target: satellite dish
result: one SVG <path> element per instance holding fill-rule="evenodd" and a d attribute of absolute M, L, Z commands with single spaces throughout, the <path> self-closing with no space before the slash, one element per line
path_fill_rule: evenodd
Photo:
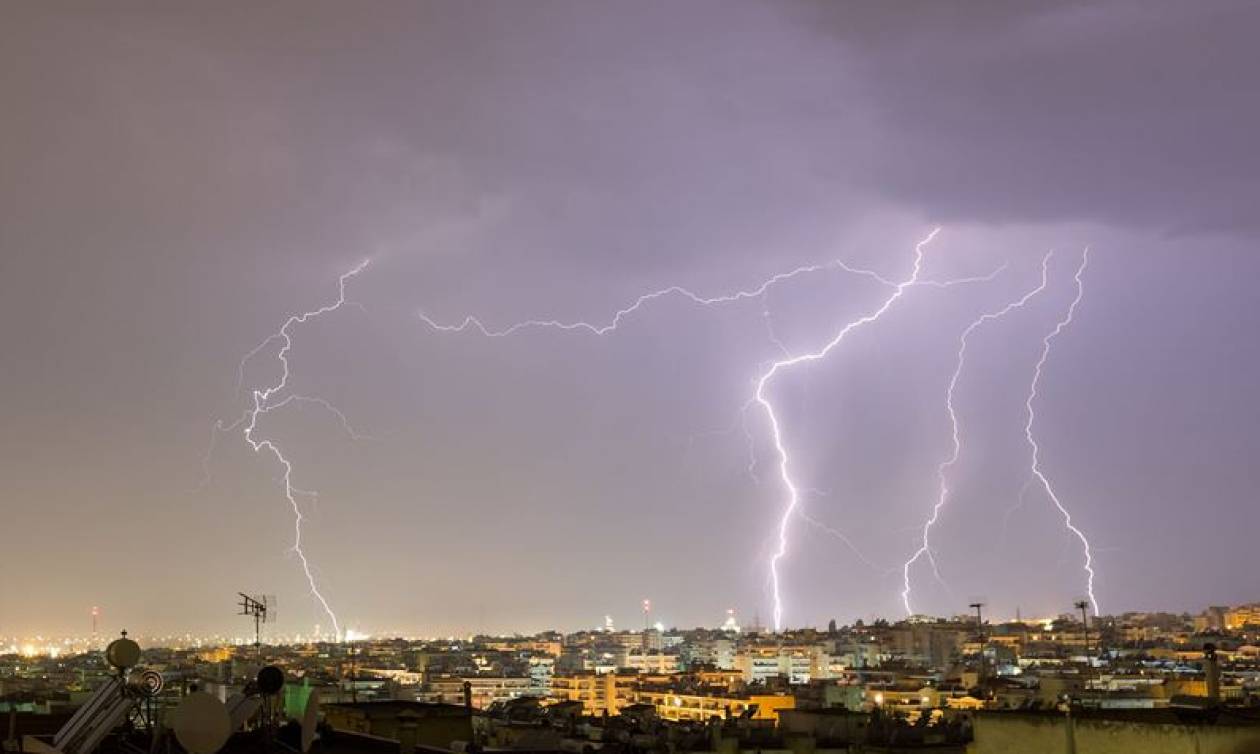
<path fill-rule="evenodd" d="M 227 741 L 231 734 L 231 722 L 225 705 L 212 695 L 204 692 L 194 692 L 185 697 L 182 703 L 175 709 L 173 727 L 177 741 L 191 754 L 215 754 Z"/>
<path fill-rule="evenodd" d="M 257 683 L 259 690 L 262 694 L 269 695 L 278 693 L 283 687 L 285 680 L 284 673 L 277 667 L 273 665 L 268 665 L 259 670 L 256 677 Z"/>
<path fill-rule="evenodd" d="M 141 656 L 141 649 L 136 642 L 124 636 L 111 642 L 106 649 L 106 660 L 112 666 L 121 670 L 132 667 L 139 663 Z"/>
<path fill-rule="evenodd" d="M 158 695 L 164 687 L 164 679 L 160 672 L 150 669 L 146 669 L 141 672 L 132 674 L 128 680 L 129 685 L 141 694 L 147 697 L 152 697 Z"/>
<path fill-rule="evenodd" d="M 261 699 L 254 695 L 249 696 L 239 693 L 235 693 L 227 699 L 226 706 L 228 710 L 232 731 L 238 731 L 257 711 L 262 703 Z"/>
<path fill-rule="evenodd" d="M 301 752 L 308 752 L 315 739 L 320 704 L 319 699 L 319 693 L 317 689 L 312 689 L 307 701 L 301 725 Z"/>

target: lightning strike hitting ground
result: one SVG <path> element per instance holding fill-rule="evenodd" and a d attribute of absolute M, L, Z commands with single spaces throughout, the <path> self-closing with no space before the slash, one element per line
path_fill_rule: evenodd
<path fill-rule="evenodd" d="M 960 425 L 954 403 L 955 391 L 964 367 L 969 339 L 985 323 L 1000 319 L 1012 311 L 1023 307 L 1033 298 L 1045 290 L 1048 282 L 1048 266 L 1054 252 L 1049 252 L 1042 259 L 1040 284 L 1021 297 L 996 311 L 983 314 L 971 323 L 960 335 L 955 367 L 947 387 L 945 403 L 951 426 L 952 448 L 950 456 L 939 465 L 937 471 L 939 490 L 937 500 L 923 526 L 920 546 L 904 564 L 902 600 L 907 616 L 914 615 L 910 601 L 911 587 L 911 569 L 920 558 L 927 558 L 938 581 L 942 580 L 930 546 L 929 535 L 950 495 L 947 473 L 959 460 L 961 452 Z"/>
<path fill-rule="evenodd" d="M 778 548 L 770 560 L 774 624 L 776 632 L 782 630 L 784 609 L 779 574 L 779 564 L 788 552 L 788 527 L 800 501 L 800 491 L 792 478 L 789 455 L 775 409 L 766 392 L 773 379 L 784 370 L 803 364 L 823 359 L 854 330 L 877 320 L 919 280 L 925 248 L 939 232 L 941 228 L 936 228 L 915 246 L 915 256 L 911 277 L 894 285 L 894 291 L 875 311 L 845 324 L 820 350 L 775 362 L 758 379 L 754 397 L 764 410 L 769 421 L 773 443 L 779 458 L 780 478 L 789 495 L 778 524 Z"/>
<path fill-rule="evenodd" d="M 936 228 L 916 245 L 913 272 L 907 280 L 895 282 L 873 271 L 852 267 L 841 261 L 799 267 L 791 271 L 774 275 L 752 289 L 719 296 L 703 297 L 681 286 L 672 286 L 642 295 L 602 325 L 584 321 L 526 320 L 498 329 L 490 329 L 478 317 L 468 316 L 458 324 L 442 324 L 422 312 L 417 317 L 435 331 L 457 333 L 472 329 L 487 337 L 505 337 L 527 328 L 550 328 L 570 331 L 581 330 L 600 336 L 616 330 L 626 318 L 650 301 L 670 295 L 681 296 L 701 305 L 710 305 L 763 297 L 775 285 L 800 275 L 835 268 L 873 279 L 894 290 L 875 311 L 847 324 L 818 351 L 796 356 L 786 352 L 783 359 L 773 362 L 755 381 L 756 389 L 743 410 L 757 403 L 769 418 L 772 440 L 779 458 L 780 477 L 789 494 L 778 525 L 778 547 L 770 562 L 770 577 L 774 601 L 774 620 L 776 632 L 782 628 L 783 606 L 778 567 L 788 550 L 787 532 L 791 519 L 797 514 L 801 491 L 791 478 L 790 460 L 776 412 L 766 392 L 770 384 L 779 373 L 792 367 L 824 358 L 854 330 L 878 319 L 910 288 L 918 286 L 944 288 L 966 283 L 991 281 L 1005 269 L 1005 264 L 986 275 L 940 281 L 920 279 L 924 248 L 941 230 Z M 755 458 L 749 464 L 750 475 L 755 479 Z M 771 340 L 782 350 L 786 350 L 773 334 Z"/>
<path fill-rule="evenodd" d="M 335 302 L 302 314 L 290 316 L 277 332 L 271 335 L 244 357 L 238 370 L 238 379 L 243 376 L 244 364 L 269 344 L 277 341 L 281 343 L 277 356 L 282 368 L 282 374 L 277 382 L 263 389 L 252 389 L 252 405 L 239 420 L 228 426 L 216 425 L 216 430 L 226 432 L 243 426 L 243 437 L 255 452 L 269 451 L 281 465 L 284 494 L 292 508 L 294 516 L 294 542 L 291 549 L 298 557 L 312 594 L 332 622 L 336 637 L 341 638 L 340 622 L 325 596 L 320 592 L 311 565 L 302 547 L 302 525 L 304 518 L 296 499 L 298 495 L 314 495 L 312 491 L 302 490 L 294 486 L 292 464 L 272 439 L 255 437 L 258 417 L 294 402 L 310 402 L 323 406 L 339 418 L 344 429 L 354 438 L 361 437 L 350 426 L 344 414 L 326 400 L 304 396 L 290 395 L 272 404 L 271 399 L 287 388 L 290 373 L 288 355 L 292 347 L 291 327 L 336 310 L 346 304 L 345 291 L 347 281 L 360 273 L 369 263 L 365 260 L 351 270 L 341 275 L 338 282 L 338 296 Z"/>
<path fill-rule="evenodd" d="M 1088 264 L 1089 251 L 1086 247 L 1074 276 L 1076 294 L 1065 315 L 1043 339 L 1043 347 L 1035 368 L 1026 403 L 1027 420 L 1025 426 L 1025 436 L 1031 449 L 1031 474 L 1043 488 L 1054 505 L 1064 518 L 1066 528 L 1081 541 L 1084 553 L 1083 569 L 1087 575 L 1087 593 L 1095 615 L 1100 613 L 1094 589 L 1095 574 L 1091 546 L 1085 534 L 1073 524 L 1070 513 L 1062 503 L 1040 466 L 1040 448 L 1034 437 L 1033 428 L 1036 417 L 1034 407 L 1044 366 L 1049 357 L 1052 341 L 1071 323 L 1084 292 L 1082 277 Z"/>

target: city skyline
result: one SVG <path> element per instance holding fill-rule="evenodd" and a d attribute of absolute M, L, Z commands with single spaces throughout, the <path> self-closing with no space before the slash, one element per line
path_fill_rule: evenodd
<path fill-rule="evenodd" d="M 843 631 L 918 625 L 976 625 L 975 604 L 949 616 L 920 615 L 858 619 L 850 624 L 833 620 L 821 625 L 792 627 L 776 631 L 759 622 L 759 615 L 743 622 L 729 609 L 720 622 L 695 625 L 677 625 L 658 622 L 648 626 L 617 623 L 610 614 L 588 625 L 502 630 L 486 630 L 477 626 L 454 632 L 427 632 L 396 627 L 378 627 L 373 631 L 360 631 L 352 628 L 335 636 L 328 627 L 315 625 L 306 631 L 282 632 L 270 624 L 256 635 L 240 613 L 232 631 L 149 633 L 129 630 L 123 625 L 96 625 L 96 631 L 61 635 L 43 633 L 9 637 L 0 632 L 0 652 L 28 656 L 64 656 L 98 651 L 125 631 L 126 636 L 154 648 L 192 649 L 225 646 L 252 646 L 259 640 L 263 646 L 290 647 L 313 644 L 352 644 L 356 642 L 392 640 L 465 643 L 483 639 L 520 639 L 555 637 L 651 635 L 655 637 L 678 636 L 698 632 L 768 640 L 787 640 L 794 636 Z M 1163 618 L 1201 621 L 1215 615 L 1223 622 L 1218 630 L 1246 630 L 1260 615 L 1260 601 L 1234 605 L 1206 606 L 1201 610 L 1178 613 L 1156 610 L 1136 611 L 1119 615 L 1090 616 L 1091 623 L 1114 630 L 1117 625 L 1157 621 Z M 997 615 L 985 612 L 981 616 L 984 626 L 1045 628 L 1054 624 L 1079 622 L 1080 602 L 1058 613 L 1041 615 Z M 1237 625 L 1230 623 L 1230 616 L 1237 616 Z"/>
<path fill-rule="evenodd" d="M 0 91 L 16 113 L 0 126 L 0 243 L 9 290 L 0 300 L 5 359 L 0 486 L 6 579 L 0 589 L 0 635 L 79 634 L 97 606 L 104 625 L 152 634 L 233 632 L 236 591 L 279 595 L 277 633 L 415 628 L 435 635 L 593 626 L 606 614 L 633 629 L 643 598 L 668 626 L 715 625 L 729 609 L 768 628 L 960 613 L 977 601 L 999 616 L 1067 614 L 1083 598 L 1106 616 L 1148 608 L 1182 613 L 1258 599 L 1244 560 L 1260 522 L 1254 463 L 1260 369 L 1257 231 L 1260 157 L 1251 144 L 1260 113 L 1249 92 L 1258 54 L 1245 33 L 1254 10 L 1226 2 L 860 7 L 825 3 L 440 5 L 384 4 L 364 15 L 333 2 L 256 8 L 72 11 L 70 6 L 13 6 L 0 11 L 0 46 L 13 52 Z"/>

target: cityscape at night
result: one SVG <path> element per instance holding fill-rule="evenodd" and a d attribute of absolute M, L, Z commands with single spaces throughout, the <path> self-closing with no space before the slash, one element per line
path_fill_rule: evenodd
<path fill-rule="evenodd" d="M 850 752 L 1260 754 L 1259 404 L 1260 366 L 1260 100 L 1255 97 L 1260 6 L 1243 0 L 895 0 L 519 0 L 278 0 L 266 3 L 51 0 L 0 4 L 0 326 L 6 353 L 0 373 L 0 737 L 4 754 L 486 754 L 816 754 Z"/>

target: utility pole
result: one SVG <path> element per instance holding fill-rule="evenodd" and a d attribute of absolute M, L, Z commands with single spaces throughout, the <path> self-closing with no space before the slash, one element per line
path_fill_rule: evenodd
<path fill-rule="evenodd" d="M 1085 677 L 1087 686 L 1092 670 L 1092 664 L 1090 658 L 1090 650 L 1088 626 L 1088 615 L 1087 611 L 1090 604 L 1088 600 L 1079 600 L 1074 603 L 1074 607 L 1080 610 L 1082 618 L 1084 649 L 1084 653 L 1086 664 L 1086 668 Z"/>
<path fill-rule="evenodd" d="M 976 602 L 969 605 L 976 613 L 976 617 L 977 637 L 983 647 L 984 635 L 982 617 L 982 610 L 984 603 L 980 602 Z"/>

